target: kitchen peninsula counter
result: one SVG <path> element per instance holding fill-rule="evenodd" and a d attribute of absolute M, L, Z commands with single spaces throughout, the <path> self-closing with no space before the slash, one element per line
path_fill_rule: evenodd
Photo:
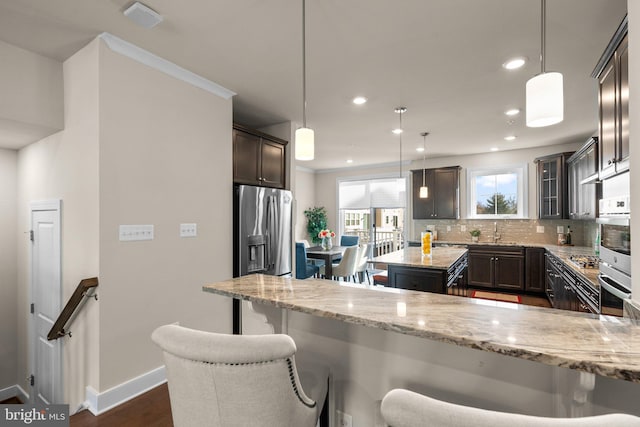
<path fill-rule="evenodd" d="M 203 291 L 316 316 L 480 350 L 617 379 L 640 383 L 640 326 L 630 320 L 507 303 L 397 289 L 348 286 L 317 279 L 300 280 L 262 275 L 250 275 L 204 286 Z"/>

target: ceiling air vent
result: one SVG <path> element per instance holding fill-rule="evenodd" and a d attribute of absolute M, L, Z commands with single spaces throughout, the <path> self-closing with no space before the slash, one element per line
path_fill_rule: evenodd
<path fill-rule="evenodd" d="M 151 28 L 163 21 L 163 17 L 159 14 L 150 8 L 143 4 L 139 2 L 135 2 L 124 11 L 124 15 L 130 19 L 137 24 L 145 28 Z"/>

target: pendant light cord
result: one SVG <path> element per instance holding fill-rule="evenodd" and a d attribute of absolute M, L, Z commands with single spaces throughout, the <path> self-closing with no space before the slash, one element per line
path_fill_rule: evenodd
<path fill-rule="evenodd" d="M 400 174 L 400 178 L 402 178 L 402 135 L 403 131 L 402 124 L 402 114 L 407 111 L 407 107 L 397 107 L 393 110 L 399 114 L 399 148 L 400 152 L 399 159 L 400 157 L 399 166 Z"/>
<path fill-rule="evenodd" d="M 428 134 L 427 132 L 423 132 L 421 135 L 423 136 L 423 175 L 422 173 L 423 181 L 423 187 L 426 187 L 426 160 L 426 137 Z"/>
<path fill-rule="evenodd" d="M 303 127 L 306 128 L 306 64 L 306 0 L 303 0 L 302 3 L 302 68 L 303 104 Z"/>
<path fill-rule="evenodd" d="M 544 74 L 546 67 L 545 61 L 546 39 L 546 27 L 545 23 L 546 17 L 546 0 L 541 0 L 541 74 Z"/>
<path fill-rule="evenodd" d="M 399 116 L 399 123 L 401 132 L 399 136 L 399 177 L 402 178 L 402 135 L 403 131 L 402 124 L 402 111 L 400 111 Z"/>

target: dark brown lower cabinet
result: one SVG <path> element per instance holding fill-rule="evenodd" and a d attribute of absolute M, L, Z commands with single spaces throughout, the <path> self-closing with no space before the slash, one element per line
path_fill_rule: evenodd
<path fill-rule="evenodd" d="M 525 291 L 534 293 L 545 293 L 545 248 L 526 247 L 525 252 Z"/>
<path fill-rule="evenodd" d="M 388 286 L 404 289 L 436 293 L 446 294 L 449 287 L 456 296 L 466 288 L 466 272 L 468 260 L 466 254 L 454 262 L 446 269 L 429 268 L 393 265 L 388 265 Z"/>
<path fill-rule="evenodd" d="M 469 247 L 468 258 L 468 282 L 469 286 L 473 286 L 509 290 L 524 290 L 525 248 L 518 246 L 490 246 L 478 245 Z"/>
<path fill-rule="evenodd" d="M 389 286 L 403 289 L 421 291 L 436 293 L 446 293 L 446 288 L 447 270 L 424 269 L 424 268 L 388 265 L 388 276 Z"/>

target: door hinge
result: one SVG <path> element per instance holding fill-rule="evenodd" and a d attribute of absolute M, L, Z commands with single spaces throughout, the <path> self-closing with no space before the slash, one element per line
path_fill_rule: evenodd
<path fill-rule="evenodd" d="M 33 374 L 29 376 L 29 381 L 31 386 L 34 386 L 35 384 L 35 377 Z"/>
<path fill-rule="evenodd" d="M 32 230 L 31 229 L 29 233 L 30 237 L 30 241 L 33 242 L 34 242 L 34 231 Z"/>
<path fill-rule="evenodd" d="M 30 313 L 33 314 L 34 314 L 35 310 L 35 305 L 36 304 L 32 303 L 30 305 Z"/>

